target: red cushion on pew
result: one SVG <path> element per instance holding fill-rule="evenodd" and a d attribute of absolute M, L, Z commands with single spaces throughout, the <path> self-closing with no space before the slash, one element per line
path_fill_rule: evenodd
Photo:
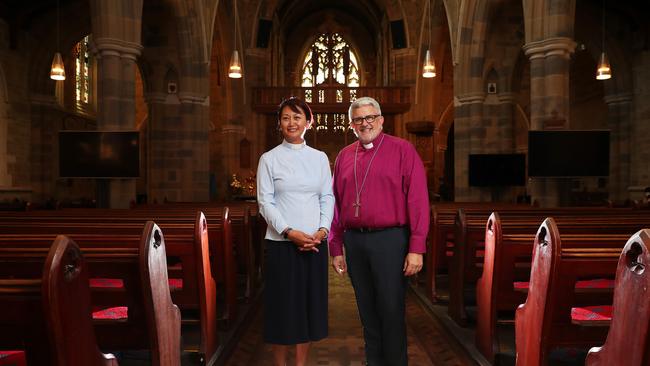
<path fill-rule="evenodd" d="M 168 279 L 170 291 L 179 290 L 181 290 L 183 287 L 183 279 L 177 278 L 172 278 Z"/>
<path fill-rule="evenodd" d="M 26 366 L 25 355 L 23 351 L 0 351 L 0 366 Z"/>
<path fill-rule="evenodd" d="M 571 310 L 571 316 L 573 321 L 580 322 L 604 321 L 606 322 L 611 321 L 612 315 L 612 305 L 604 305 L 602 306 L 593 306 L 573 308 Z"/>
<path fill-rule="evenodd" d="M 117 320 L 124 319 L 128 319 L 128 307 L 121 306 L 117 307 L 114 307 L 102 309 L 95 309 L 93 312 L 93 319 L 98 320 L 104 319 Z"/>
<path fill-rule="evenodd" d="M 576 281 L 575 289 L 614 289 L 614 280 L 606 279 L 595 279 L 593 280 Z M 529 282 L 514 282 L 514 289 L 519 290 L 527 290 L 529 286 Z"/>
<path fill-rule="evenodd" d="M 102 278 L 92 278 L 88 281 L 90 282 L 90 287 L 103 288 L 123 288 L 124 284 L 122 279 Z"/>
<path fill-rule="evenodd" d="M 122 279 L 100 278 L 90 278 L 90 287 L 101 288 L 123 288 L 124 284 Z M 169 279 L 169 284 L 170 290 L 179 290 L 183 288 L 183 279 L 174 278 Z"/>
<path fill-rule="evenodd" d="M 583 281 L 579 281 L 575 284 L 577 289 L 613 289 L 615 286 L 615 281 L 610 279 L 595 279 L 593 280 Z"/>

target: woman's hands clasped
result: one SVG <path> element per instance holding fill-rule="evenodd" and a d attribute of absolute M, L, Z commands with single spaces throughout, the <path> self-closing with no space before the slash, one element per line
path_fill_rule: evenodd
<path fill-rule="evenodd" d="M 322 242 L 326 234 L 326 233 L 321 230 L 317 230 L 314 234 L 309 235 L 299 230 L 293 229 L 287 234 L 287 238 L 297 246 L 300 251 L 313 251 L 317 252 L 320 250 L 316 247 Z"/>

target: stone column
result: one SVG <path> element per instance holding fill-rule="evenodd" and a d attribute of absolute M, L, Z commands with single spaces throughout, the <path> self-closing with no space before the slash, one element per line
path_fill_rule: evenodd
<path fill-rule="evenodd" d="M 482 117 L 483 105 L 485 97 L 484 93 L 473 93 L 456 97 L 454 109 L 455 118 L 454 123 L 455 142 L 454 147 L 455 181 L 454 195 L 455 201 L 478 201 L 482 199 L 482 192 L 478 189 L 470 189 L 468 180 L 469 176 L 468 166 L 469 154 L 479 152 L 482 142 L 485 138 L 486 133 L 482 121 Z"/>
<path fill-rule="evenodd" d="M 437 190 L 438 185 L 435 176 L 434 157 L 434 137 L 435 123 L 432 121 L 410 121 L 405 124 L 405 127 L 409 134 L 415 138 L 410 140 L 413 142 L 419 155 L 423 162 L 428 183 L 430 200 L 433 196 L 433 195 Z"/>
<path fill-rule="evenodd" d="M 136 58 L 140 53 L 142 46 L 116 39 L 106 38 L 93 39 L 96 51 L 98 70 L 98 100 L 97 114 L 98 130 L 115 131 L 134 130 L 135 126 L 135 66 Z M 135 201 L 135 179 L 109 179 L 98 181 L 98 206 L 114 208 L 128 208 L 131 201 Z"/>
<path fill-rule="evenodd" d="M 8 137 L 9 131 L 8 127 L 10 122 L 7 116 L 9 107 L 8 103 L 4 103 L 4 99 L 0 98 L 0 187 L 8 187 L 12 186 L 12 181 L 8 166 L 11 163 L 15 163 L 15 157 L 10 157 L 7 148 Z M 2 97 L 1 93 L 0 97 Z"/>
<path fill-rule="evenodd" d="M 61 112 L 57 103 L 56 98 L 52 95 L 33 94 L 30 96 L 31 110 L 31 121 L 29 135 L 29 162 L 31 170 L 30 179 L 33 192 L 31 199 L 38 202 L 43 202 L 48 199 L 53 198 L 55 194 L 55 183 L 57 175 L 56 167 L 58 162 L 54 157 L 58 157 L 58 153 L 55 149 L 55 143 L 57 132 L 59 125 L 57 122 L 61 116 Z"/>
<path fill-rule="evenodd" d="M 512 153 L 515 146 L 514 131 L 514 112 L 515 104 L 514 106 L 515 94 L 510 92 L 504 92 L 497 95 L 499 103 L 498 130 L 498 139 L 500 152 L 505 153 Z"/>
<path fill-rule="evenodd" d="M 183 201 L 198 202 L 207 202 L 209 199 L 209 124 L 210 121 L 209 100 L 208 96 L 203 94 L 188 94 L 180 93 L 179 97 L 181 104 L 179 119 L 181 123 L 185 128 L 187 136 L 183 144 L 183 149 L 180 156 L 183 157 L 185 164 L 183 171 L 183 179 L 180 194 Z"/>
<path fill-rule="evenodd" d="M 634 75 L 633 90 L 634 99 L 630 130 L 632 135 L 629 141 L 631 148 L 631 178 L 632 185 L 637 186 L 641 189 L 650 185 L 650 145 L 648 142 L 648 136 L 650 136 L 650 103 L 646 103 L 650 98 L 650 91 L 648 87 L 648 80 L 650 80 L 650 51 L 642 51 L 637 53 L 631 61 L 632 65 L 632 70 L 631 75 Z"/>
<path fill-rule="evenodd" d="M 565 37 L 555 37 L 528 43 L 522 48 L 531 61 L 531 106 L 530 111 L 531 130 L 556 130 L 567 129 L 569 125 L 570 108 L 569 103 L 570 97 L 569 82 L 570 56 L 574 51 L 576 44 L 573 40 Z M 533 178 L 531 185 L 531 191 L 533 198 L 543 207 L 559 206 L 566 197 L 564 197 L 568 192 L 568 182 L 563 179 Z"/>
<path fill-rule="evenodd" d="M 131 130 L 135 129 L 135 63 L 142 50 L 140 35 L 142 19 L 142 0 L 120 0 L 108 2 L 99 0 L 90 0 L 90 7 L 94 49 L 97 59 L 97 73 L 98 77 L 97 94 L 97 118 L 98 130 L 112 131 Z M 128 208 L 130 202 L 135 200 L 135 179 L 109 179 L 98 181 L 97 192 L 98 206 L 114 208 Z"/>
<path fill-rule="evenodd" d="M 630 156 L 631 135 L 630 130 L 630 122 L 632 118 L 632 95 L 628 93 L 604 96 L 605 102 L 608 107 L 608 126 L 610 130 L 610 155 L 609 162 L 610 166 L 609 187 L 610 199 L 616 201 L 623 201 L 629 198 L 627 189 L 631 185 L 630 176 L 631 163 Z"/>
<path fill-rule="evenodd" d="M 223 144 L 223 150 L 222 154 L 223 158 L 223 164 L 225 168 L 225 177 L 228 189 L 230 186 L 231 178 L 233 174 L 238 174 L 241 178 L 239 161 L 239 143 L 246 134 L 246 130 L 243 126 L 236 124 L 227 124 L 222 126 Z"/>
<path fill-rule="evenodd" d="M 239 143 L 246 134 L 246 130 L 243 126 L 235 124 L 226 124 L 222 126 L 223 143 L 224 149 L 223 154 L 224 166 L 229 174 L 239 173 Z"/>

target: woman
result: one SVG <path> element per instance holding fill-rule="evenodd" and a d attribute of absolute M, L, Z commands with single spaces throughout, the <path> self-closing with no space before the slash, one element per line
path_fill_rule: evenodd
<path fill-rule="evenodd" d="M 308 105 L 300 99 L 293 97 L 282 102 L 278 109 L 278 128 L 283 136 L 282 144 L 263 154 L 260 159 L 257 174 L 257 195 L 260 211 L 268 224 L 265 237 L 266 241 L 265 309 L 264 336 L 265 342 L 272 344 L 275 362 L 279 366 L 285 366 L 288 346 L 296 344 L 296 366 L 305 365 L 310 343 L 325 338 L 328 332 L 328 320 L 327 275 L 328 262 L 327 245 L 321 245 L 327 237 L 332 218 L 334 201 L 329 161 L 325 154 L 306 145 L 304 135 L 313 122 L 313 115 Z"/>

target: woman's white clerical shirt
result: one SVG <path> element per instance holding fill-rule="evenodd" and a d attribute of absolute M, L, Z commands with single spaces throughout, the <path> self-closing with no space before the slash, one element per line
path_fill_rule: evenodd
<path fill-rule="evenodd" d="M 281 234 L 288 227 L 301 231 L 309 235 L 315 233 L 321 226 L 329 230 L 333 216 L 334 198 L 332 191 L 332 180 L 329 162 L 326 154 L 321 151 L 311 148 L 304 143 L 298 144 L 293 144 L 283 141 L 280 145 L 262 155 L 259 162 L 257 173 L 257 196 L 260 212 L 268 224 L 265 238 L 277 241 L 286 241 Z"/>

